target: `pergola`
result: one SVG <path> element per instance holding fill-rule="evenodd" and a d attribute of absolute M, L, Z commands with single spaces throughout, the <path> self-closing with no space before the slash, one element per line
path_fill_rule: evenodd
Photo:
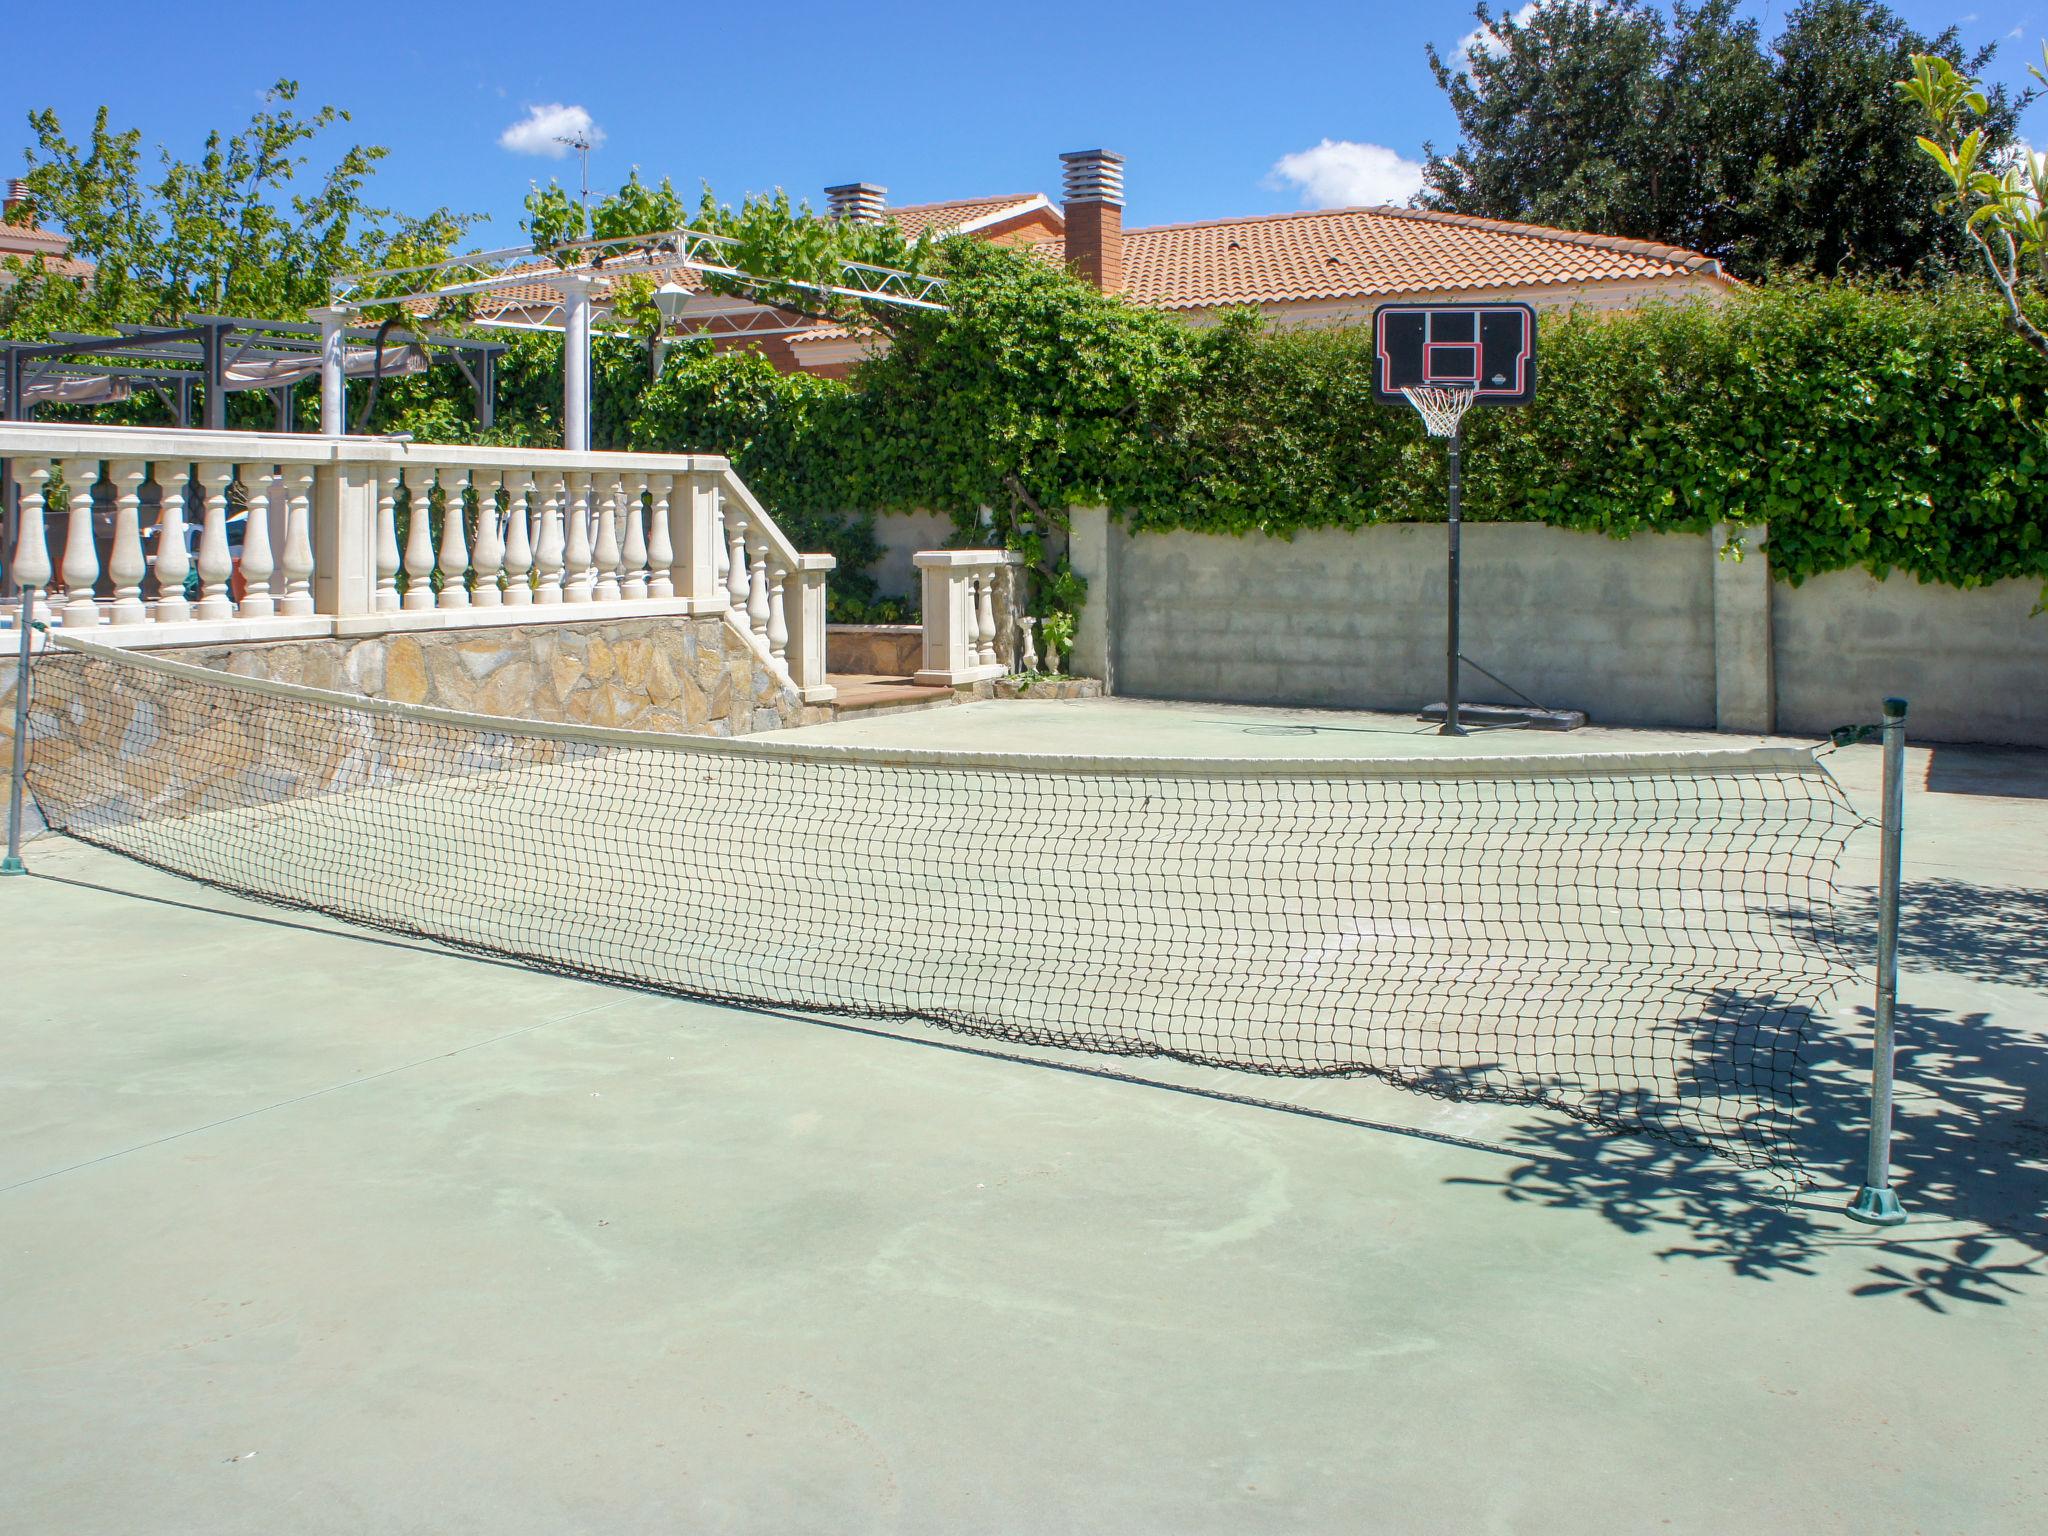
<path fill-rule="evenodd" d="M 855 261 L 840 262 L 836 282 L 764 278 L 733 264 L 739 240 L 705 231 L 680 229 L 657 233 L 571 242 L 550 252 L 554 265 L 537 265 L 531 246 L 476 253 L 421 266 L 378 270 L 338 279 L 331 286 L 331 305 L 314 313 L 320 328 L 321 432 L 344 432 L 345 341 L 349 321 L 369 305 L 423 305 L 447 299 L 540 287 L 552 292 L 537 313 L 512 328 L 558 330 L 564 334 L 564 448 L 581 451 L 589 448 L 589 347 L 600 290 L 614 277 L 637 273 L 693 273 L 729 279 L 743 285 L 797 288 L 832 296 L 925 310 L 944 311 L 944 279 Z M 761 337 L 799 330 L 774 306 L 687 289 L 671 281 L 656 294 L 666 320 L 701 334 Z"/>
<path fill-rule="evenodd" d="M 206 428 L 224 428 L 226 396 L 257 389 L 273 394 L 277 407 L 277 431 L 289 430 L 292 390 L 300 381 L 323 373 L 328 362 L 327 334 L 321 325 L 201 314 L 177 326 L 121 325 L 111 337 L 63 333 L 44 343 L 0 342 L 0 419 L 27 420 L 38 406 L 54 404 L 98 405 L 153 393 L 166 399 L 180 426 L 191 426 L 195 391 Z M 402 340 L 392 341 L 387 328 L 341 327 L 334 336 L 339 378 L 388 378 L 421 372 L 432 365 L 431 351 L 439 351 L 459 368 L 475 391 L 484 425 L 492 421 L 495 360 L 506 344 L 444 334 L 420 334 L 407 327 Z M 345 432 L 345 423 L 323 421 L 323 430 Z"/>

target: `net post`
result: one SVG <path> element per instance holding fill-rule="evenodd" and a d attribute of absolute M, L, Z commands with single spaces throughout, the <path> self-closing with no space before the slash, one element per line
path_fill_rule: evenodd
<path fill-rule="evenodd" d="M 1884 701 L 1883 735 L 1882 837 L 1880 863 L 1878 947 L 1870 1125 L 1865 1182 L 1848 1208 L 1852 1218 L 1875 1225 L 1895 1225 L 1906 1221 L 1906 1213 L 1891 1186 L 1891 1153 L 1897 978 L 1897 947 L 1903 819 L 1905 722 L 1908 701 L 1892 697 Z"/>
<path fill-rule="evenodd" d="M 8 797 L 6 853 L 0 860 L 0 877 L 27 874 L 21 855 L 24 787 L 27 759 L 27 730 L 32 621 L 37 587 L 31 583 L 24 583 L 19 594 L 20 606 L 18 617 L 19 641 L 13 717 L 12 747 Z"/>
<path fill-rule="evenodd" d="M 1453 428 L 1448 440 L 1448 566 L 1445 718 L 1437 734 L 1462 737 L 1468 733 L 1459 724 L 1461 524 L 1461 477 L 1462 427 L 1461 423 Z"/>

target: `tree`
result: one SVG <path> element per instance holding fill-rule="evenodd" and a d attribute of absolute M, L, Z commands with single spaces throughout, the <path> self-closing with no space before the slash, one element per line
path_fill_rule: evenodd
<path fill-rule="evenodd" d="M 1992 101 L 1979 81 L 1958 72 L 1946 58 L 1915 54 L 1910 77 L 1895 83 L 1897 94 L 1924 114 L 1929 135 L 1918 138 L 1918 147 L 1939 170 L 1948 190 L 1934 205 L 1937 212 L 1957 219 L 2001 296 L 2009 328 L 2047 356 L 2048 336 L 2025 310 L 2024 298 L 2048 285 L 2048 157 L 2020 147 L 1999 156 L 1984 136 Z M 2035 79 L 2048 86 L 2048 44 L 2044 44 L 2042 66 L 2028 66 Z"/>
<path fill-rule="evenodd" d="M 1460 120 L 1461 142 L 1450 154 L 1428 153 L 1423 206 L 1673 243 L 1719 258 L 1737 275 L 1755 277 L 1778 268 L 1927 277 L 1956 269 L 1970 257 L 1965 237 L 1931 212 L 1939 175 L 1918 155 L 1916 112 L 1884 89 L 1917 53 L 1965 64 L 1954 29 L 1925 39 L 1875 0 L 1803 0 L 1768 47 L 1731 0 L 1674 5 L 1669 15 L 1644 0 L 1549 0 L 1519 19 L 1477 9 L 1484 37 L 1458 70 L 1430 49 L 1430 63 Z M 1995 91 L 1986 97 L 1986 141 L 2010 141 L 2017 105 Z M 1991 56 L 1987 49 L 1966 62 L 1977 69 Z"/>
<path fill-rule="evenodd" d="M 26 153 L 26 180 L 36 211 L 68 235 L 73 255 L 95 263 L 95 276 L 85 284 L 48 272 L 40 261 L 14 262 L 19 280 L 0 293 L 0 332 L 32 338 L 60 330 L 104 331 L 119 323 L 168 323 L 198 312 L 293 320 L 327 299 L 329 279 L 347 270 L 419 263 L 444 257 L 472 219 L 442 207 L 417 217 L 370 205 L 365 191 L 386 149 L 358 144 L 345 147 L 326 169 L 307 179 L 308 148 L 349 115 L 329 105 L 304 116 L 296 109 L 297 83 L 280 79 L 240 133 L 210 132 L 200 158 L 186 162 L 159 148 L 160 175 L 144 176 L 138 130 L 115 131 L 103 106 L 84 146 L 69 138 L 54 110 L 28 114 L 37 145 Z"/>

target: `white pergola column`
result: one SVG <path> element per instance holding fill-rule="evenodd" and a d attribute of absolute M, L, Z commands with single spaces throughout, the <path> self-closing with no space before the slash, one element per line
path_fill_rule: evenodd
<path fill-rule="evenodd" d="M 589 450 L 590 400 L 590 336 L 595 293 L 599 279 L 588 273 L 574 272 L 561 274 L 551 280 L 564 299 L 563 336 L 564 386 L 563 449 L 580 452 Z"/>
<path fill-rule="evenodd" d="M 322 435 L 338 436 L 346 434 L 345 355 L 345 328 L 352 317 L 350 311 L 335 307 L 319 307 L 309 310 L 309 316 L 321 327 L 320 364 L 320 403 L 319 430 Z"/>

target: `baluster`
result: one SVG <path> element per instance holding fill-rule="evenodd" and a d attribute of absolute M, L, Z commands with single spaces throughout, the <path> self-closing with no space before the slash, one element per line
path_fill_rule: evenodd
<path fill-rule="evenodd" d="M 591 601 L 595 578 L 592 568 L 589 517 L 591 476 L 581 472 L 568 475 L 569 511 L 567 522 L 567 551 L 565 559 L 565 601 L 572 603 L 587 603 Z"/>
<path fill-rule="evenodd" d="M 312 586 L 314 559 L 311 536 L 312 490 L 316 471 L 309 465 L 284 466 L 279 477 L 285 499 L 285 536 L 282 560 L 284 591 L 278 606 L 281 613 L 290 616 L 305 616 L 314 613 Z"/>
<path fill-rule="evenodd" d="M 534 600 L 530 574 L 534 565 L 530 536 L 529 509 L 535 478 L 530 472 L 512 471 L 504 477 L 506 493 L 506 532 L 504 602 L 510 606 L 530 606 Z"/>
<path fill-rule="evenodd" d="M 536 600 L 539 605 L 559 605 L 564 599 L 565 552 L 562 508 L 565 491 L 565 479 L 561 474 L 549 473 L 540 477 L 542 500 L 540 531 L 536 551 L 536 561 L 539 574 Z"/>
<path fill-rule="evenodd" d="M 672 598 L 674 594 L 672 571 L 674 552 L 669 520 L 674 476 L 657 475 L 648 478 L 649 508 L 649 535 L 647 543 L 647 562 L 650 568 L 647 595 L 656 599 Z"/>
<path fill-rule="evenodd" d="M 201 586 L 200 598 L 193 615 L 201 621 L 231 618 L 235 610 L 230 588 L 233 570 L 227 535 L 227 488 L 234 475 L 233 467 L 216 462 L 202 462 L 195 468 L 204 497 L 197 563 Z"/>
<path fill-rule="evenodd" d="M 612 476 L 608 490 L 601 490 L 599 495 L 598 534 L 594 556 L 597 568 L 595 594 L 598 601 L 616 601 L 621 597 L 620 566 L 622 558 L 618 524 L 623 508 L 623 478 Z"/>
<path fill-rule="evenodd" d="M 768 612 L 766 634 L 770 654 L 773 659 L 786 665 L 786 653 L 789 636 L 785 603 L 785 588 L 790 572 L 778 559 L 774 565 L 768 595 Z"/>
<path fill-rule="evenodd" d="M 398 476 L 396 470 L 374 469 L 377 512 L 375 566 L 375 588 L 372 601 L 373 611 L 397 611 L 401 602 L 396 576 L 401 568 L 401 557 L 396 537 L 395 510 Z"/>
<path fill-rule="evenodd" d="M 713 506 L 715 566 L 715 589 L 725 594 L 729 600 L 731 591 L 730 574 L 729 536 L 723 493 L 714 486 L 709 492 Z"/>
<path fill-rule="evenodd" d="M 141 596 L 141 585 L 147 570 L 142 548 L 139 518 L 139 488 L 145 476 L 142 461 L 121 459 L 110 466 L 110 477 L 116 489 L 116 518 L 108 571 L 115 590 L 110 622 L 119 626 L 146 623 L 149 614 Z"/>
<path fill-rule="evenodd" d="M 748 530 L 746 514 L 742 508 L 727 508 L 726 519 L 729 536 L 729 591 L 732 599 L 731 606 L 736 615 L 745 615 L 751 591 L 747 568 L 745 537 Z"/>
<path fill-rule="evenodd" d="M 649 596 L 648 545 L 645 530 L 646 518 L 643 502 L 647 481 L 646 476 L 631 476 L 625 481 L 622 597 L 629 600 L 644 600 Z"/>
<path fill-rule="evenodd" d="M 1035 673 L 1039 670 L 1034 631 L 1037 621 L 1033 616 L 1025 615 L 1017 618 L 1016 625 L 1020 640 L 1018 670 L 1025 673 Z"/>
<path fill-rule="evenodd" d="M 62 564 L 66 601 L 60 616 L 65 627 L 96 627 L 101 620 L 94 592 L 100 572 L 92 525 L 93 484 L 98 478 L 99 464 L 97 459 L 67 459 L 62 461 L 69 511 L 66 545 Z"/>
<path fill-rule="evenodd" d="M 244 533 L 239 569 L 243 583 L 243 595 L 237 610 L 241 618 L 269 617 L 277 610 L 270 584 L 275 565 L 269 537 L 270 505 L 282 477 L 262 470 L 255 472 L 253 485 L 247 475 L 252 466 L 232 465 L 231 489 L 239 486 L 243 493 Z"/>
<path fill-rule="evenodd" d="M 978 611 L 979 665 L 992 667 L 998 663 L 996 622 L 994 615 L 994 592 L 997 579 L 996 573 L 987 573 L 982 577 L 979 588 Z"/>
<path fill-rule="evenodd" d="M 409 527 L 404 562 L 408 582 L 403 601 L 404 610 L 426 610 L 436 606 L 431 580 L 436 560 L 431 527 L 431 504 L 434 487 L 438 479 L 438 469 L 406 470 Z"/>
<path fill-rule="evenodd" d="M 758 530 L 760 536 L 754 550 L 747 610 L 748 624 L 755 636 L 765 644 L 768 636 L 770 612 L 768 573 L 768 561 L 770 550 L 764 530 Z"/>
<path fill-rule="evenodd" d="M 52 573 L 47 546 L 45 492 L 50 475 L 50 463 L 42 460 L 22 459 L 15 461 L 15 479 L 20 488 L 18 526 L 10 573 L 17 586 L 24 591 L 45 592 Z M 48 606 L 39 599 L 32 606 L 32 617 L 47 623 L 49 616 Z"/>
<path fill-rule="evenodd" d="M 504 597 L 499 585 L 500 572 L 504 562 L 504 543 L 498 501 L 504 478 L 500 473 L 482 472 L 477 477 L 478 521 L 476 543 L 471 557 L 475 573 L 473 600 L 478 607 L 494 607 L 503 605 Z"/>
<path fill-rule="evenodd" d="M 465 470 L 449 470 L 443 484 L 443 527 L 439 553 L 441 584 L 437 605 L 443 609 L 468 608 L 471 601 L 465 578 L 469 563 L 466 533 L 466 492 L 470 474 Z"/>
<path fill-rule="evenodd" d="M 182 460 L 176 464 L 175 479 L 165 477 L 162 464 L 156 467 L 160 492 L 154 571 L 157 583 L 155 615 L 158 624 L 187 622 L 193 614 L 184 590 L 191 567 L 185 512 L 191 466 Z"/>

